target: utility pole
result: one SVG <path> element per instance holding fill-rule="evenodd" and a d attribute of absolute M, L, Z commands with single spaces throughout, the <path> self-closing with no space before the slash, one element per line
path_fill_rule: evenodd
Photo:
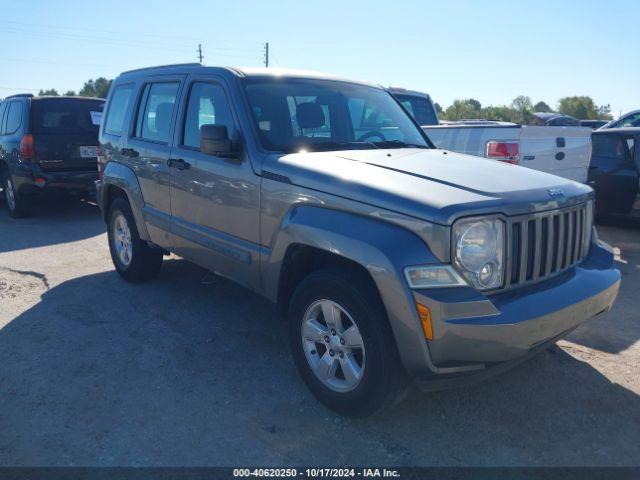
<path fill-rule="evenodd" d="M 199 62 L 201 65 L 203 61 L 202 46 L 203 45 L 199 44 L 197 53 L 198 53 Z"/>
<path fill-rule="evenodd" d="M 270 67 L 269 66 L 269 42 L 266 42 L 264 48 L 264 63 L 266 68 Z"/>

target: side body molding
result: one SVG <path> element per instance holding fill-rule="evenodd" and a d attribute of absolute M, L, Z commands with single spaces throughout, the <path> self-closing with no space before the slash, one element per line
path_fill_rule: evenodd
<path fill-rule="evenodd" d="M 262 279 L 265 296 L 275 302 L 277 298 L 281 269 L 287 251 L 291 246 L 302 245 L 313 247 L 335 254 L 357 263 L 366 269 L 374 280 L 388 314 L 389 320 L 398 345 L 401 358 L 408 371 L 421 371 L 426 363 L 432 365 L 411 291 L 404 280 L 403 270 L 405 266 L 420 264 L 440 263 L 421 239 L 413 233 L 398 226 L 374 218 L 356 215 L 341 211 L 311 206 L 297 206 L 286 215 L 269 251 L 262 260 Z"/>
<path fill-rule="evenodd" d="M 120 163 L 109 161 L 106 166 L 103 175 L 100 203 L 102 206 L 103 214 L 106 221 L 108 212 L 106 208 L 106 196 L 110 185 L 120 188 L 126 193 L 134 216 L 139 234 L 142 239 L 147 241 L 151 241 L 146 225 L 143 213 L 143 209 L 145 204 L 141 189 L 135 174 L 130 168 Z"/>

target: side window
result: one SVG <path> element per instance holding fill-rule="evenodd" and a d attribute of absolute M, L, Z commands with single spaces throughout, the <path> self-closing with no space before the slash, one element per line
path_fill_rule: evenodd
<path fill-rule="evenodd" d="M 402 106 L 414 117 L 414 120 L 416 118 L 416 114 L 415 114 L 412 103 L 410 100 L 405 100 L 401 101 Z"/>
<path fill-rule="evenodd" d="M 141 103 L 138 110 L 138 114 L 136 132 L 136 136 L 142 139 L 165 143 L 169 143 L 170 137 L 170 130 L 174 107 L 179 86 L 179 82 L 173 83 L 160 83 L 148 84 L 145 88 Z"/>
<path fill-rule="evenodd" d="M 3 103 L 0 103 L 0 135 L 2 135 L 3 134 L 4 116 L 6 109 L 7 104 L 5 102 L 1 102 Z"/>
<path fill-rule="evenodd" d="M 592 136 L 592 160 L 601 168 L 609 169 L 617 167 L 626 160 L 627 152 L 627 144 L 620 135 L 614 135 L 599 134 Z"/>
<path fill-rule="evenodd" d="M 125 117 L 131 98 L 133 90 L 133 85 L 124 85 L 116 88 L 112 96 L 108 110 L 105 126 L 105 132 L 109 134 L 118 135 L 122 134 L 124 127 Z"/>
<path fill-rule="evenodd" d="M 19 128 L 22 122 L 22 110 L 23 112 L 22 103 L 13 101 L 9 103 L 5 130 L 6 134 L 11 134 L 16 132 Z"/>
<path fill-rule="evenodd" d="M 230 139 L 234 137 L 235 128 L 229 105 L 223 89 L 220 85 L 200 82 L 196 82 L 192 84 L 189 96 L 183 131 L 182 144 L 185 146 L 199 149 L 200 145 L 200 127 L 204 125 L 226 125 Z"/>

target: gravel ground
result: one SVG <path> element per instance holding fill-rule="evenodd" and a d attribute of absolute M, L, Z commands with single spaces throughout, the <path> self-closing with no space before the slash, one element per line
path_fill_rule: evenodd
<path fill-rule="evenodd" d="M 617 265 L 624 275 L 621 291 L 614 309 L 585 323 L 568 338 L 520 367 L 480 385 L 430 394 L 414 392 L 392 411 L 363 420 L 343 419 L 318 404 L 302 384 L 289 357 L 284 326 L 269 302 L 176 257 L 168 258 L 157 281 L 135 286 L 123 282 L 112 269 L 102 221 L 94 204 L 56 199 L 40 207 L 34 217 L 17 221 L 0 212 L 0 466 L 49 465 L 129 466 L 298 465 L 532 465 L 640 465 L 640 299 L 640 228 L 623 222 L 599 227 L 600 237 L 617 247 Z"/>

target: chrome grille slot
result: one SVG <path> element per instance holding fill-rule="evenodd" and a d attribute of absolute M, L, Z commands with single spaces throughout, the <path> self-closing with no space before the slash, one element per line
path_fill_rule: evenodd
<path fill-rule="evenodd" d="M 582 204 L 565 209 L 509 219 L 507 221 L 507 256 L 505 281 L 505 287 L 511 287 L 536 282 L 572 267 L 583 259 L 587 253 L 584 248 L 585 236 L 591 233 L 586 230 L 591 228 L 591 223 L 587 218 L 587 204 Z"/>

